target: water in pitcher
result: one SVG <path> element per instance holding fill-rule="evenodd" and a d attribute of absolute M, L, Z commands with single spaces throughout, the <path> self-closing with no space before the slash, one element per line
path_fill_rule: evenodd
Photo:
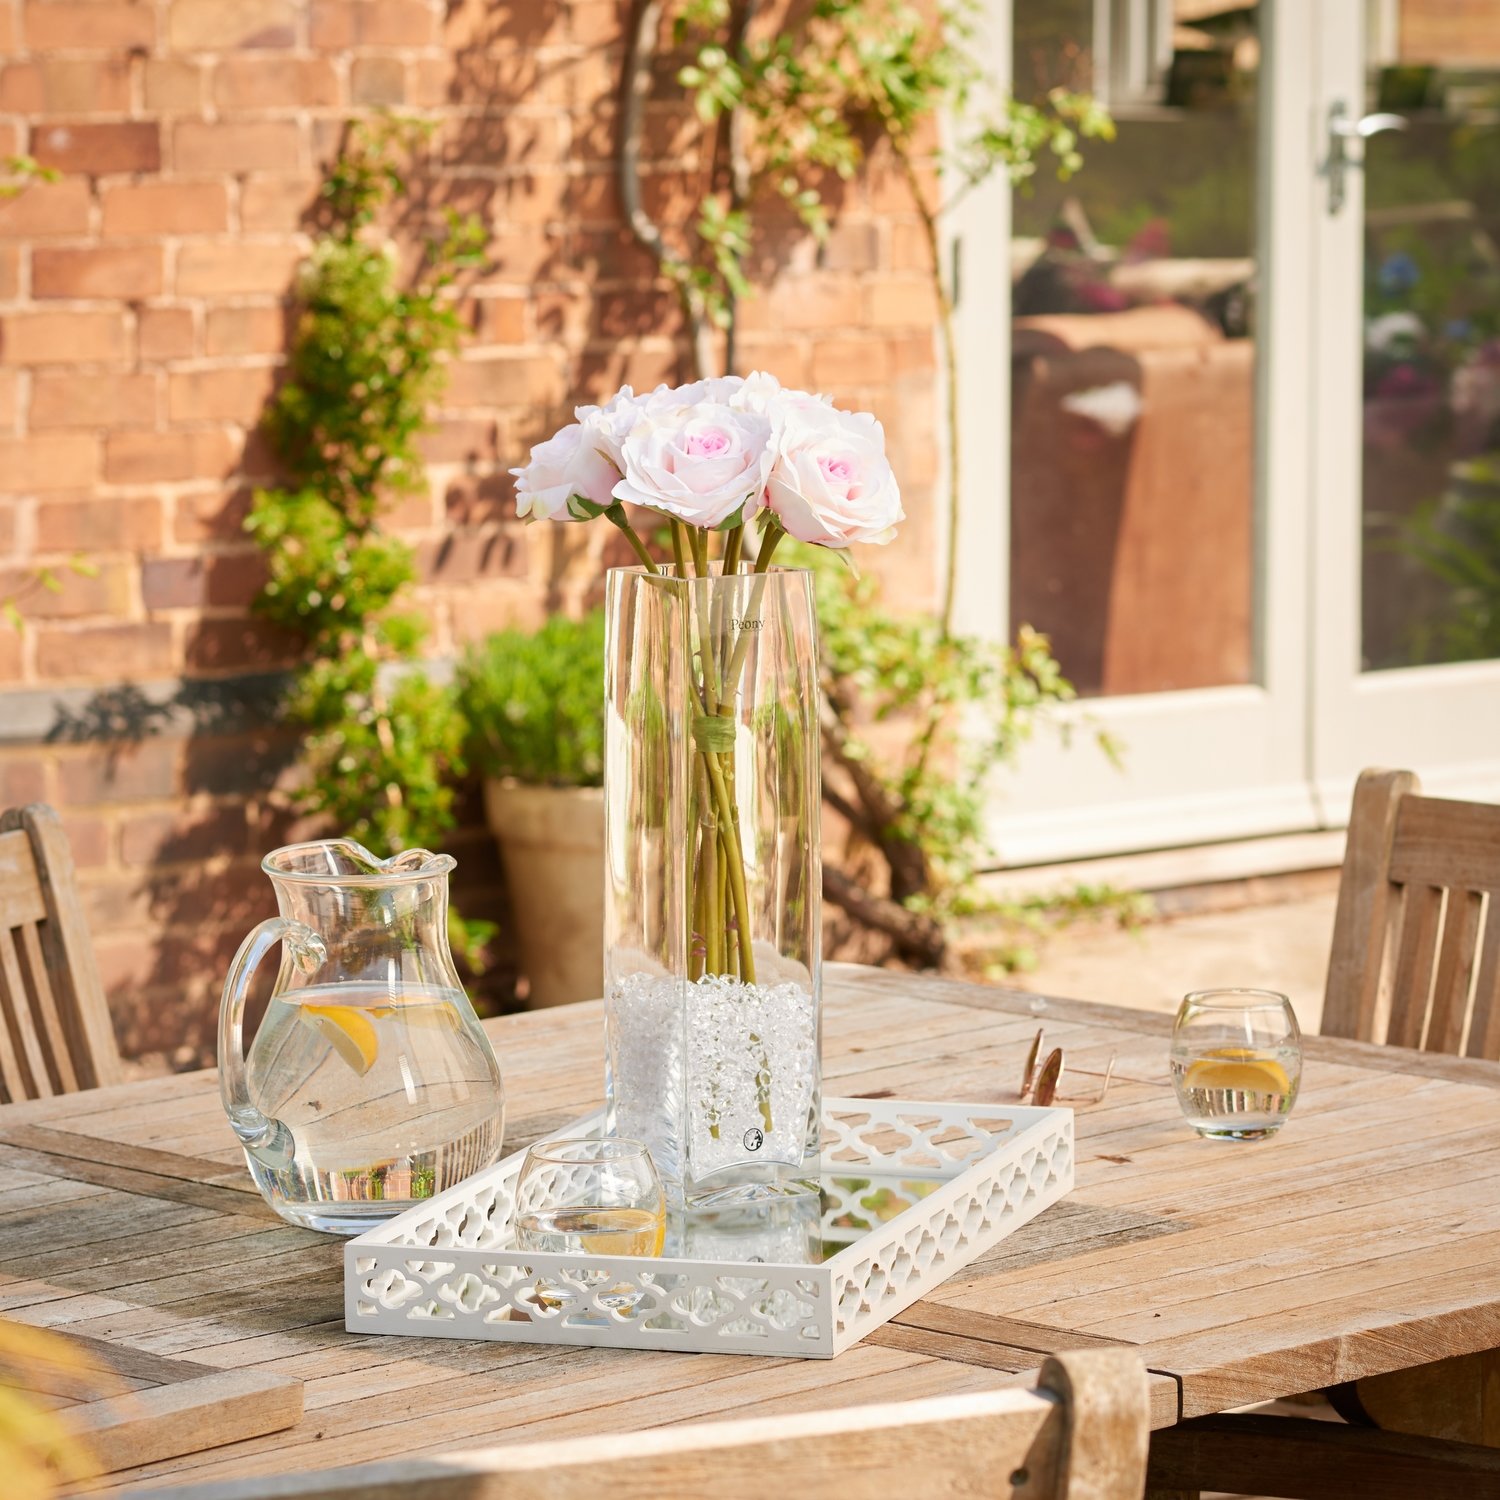
<path fill-rule="evenodd" d="M 437 988 L 393 993 L 379 983 L 342 983 L 298 989 L 272 998 L 248 1057 L 250 1098 L 263 1113 L 288 1125 L 297 1149 L 284 1165 L 247 1156 L 252 1174 L 266 1198 L 294 1223 L 346 1233 L 373 1226 L 494 1161 L 500 1150 L 504 1121 L 496 1106 L 493 1062 L 471 1007 L 461 991 Z"/>

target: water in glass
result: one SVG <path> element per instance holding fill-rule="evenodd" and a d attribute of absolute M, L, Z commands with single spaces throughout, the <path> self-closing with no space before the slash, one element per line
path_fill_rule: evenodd
<path fill-rule="evenodd" d="M 1301 1080 L 1302 1054 L 1300 1031 L 1288 999 L 1271 991 L 1242 990 L 1196 991 L 1183 999 L 1174 1028 L 1170 1064 L 1174 1087 L 1184 1116 L 1200 1134 L 1214 1139 L 1253 1140 L 1270 1136 L 1283 1125 L 1295 1102 Z"/>

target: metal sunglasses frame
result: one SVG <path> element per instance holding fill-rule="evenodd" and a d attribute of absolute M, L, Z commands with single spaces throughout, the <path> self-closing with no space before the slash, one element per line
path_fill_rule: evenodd
<path fill-rule="evenodd" d="M 1039 1064 L 1044 1044 L 1044 1029 L 1039 1028 L 1028 1051 L 1018 1096 L 1023 1101 L 1030 1097 L 1033 1104 L 1042 1107 L 1057 1103 L 1095 1104 L 1103 1102 L 1108 1093 L 1117 1061 L 1117 1053 L 1111 1052 L 1098 1093 L 1089 1095 L 1063 1095 L 1059 1091 L 1064 1072 L 1064 1050 L 1060 1047 L 1054 1048 Z"/>

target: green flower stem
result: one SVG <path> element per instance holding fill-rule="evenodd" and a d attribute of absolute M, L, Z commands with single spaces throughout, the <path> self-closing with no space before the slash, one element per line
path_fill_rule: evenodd
<path fill-rule="evenodd" d="M 745 984 L 756 984 L 756 976 L 750 936 L 752 930 L 742 852 L 722 769 L 716 756 L 708 752 L 704 757 L 720 816 L 721 833 L 727 850 L 727 878 L 730 886 L 739 938 L 738 942 L 739 976 Z"/>
<path fill-rule="evenodd" d="M 616 504 L 604 512 L 605 517 L 623 533 L 637 556 L 650 574 L 659 574 L 659 569 L 639 536 L 631 525 L 621 504 Z"/>
<path fill-rule="evenodd" d="M 670 524 L 672 545 L 678 578 L 687 579 L 689 575 L 686 558 L 685 529 L 682 522 L 672 517 Z"/>

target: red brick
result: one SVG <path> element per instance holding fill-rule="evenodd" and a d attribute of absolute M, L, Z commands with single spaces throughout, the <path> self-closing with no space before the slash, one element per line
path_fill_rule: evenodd
<path fill-rule="evenodd" d="M 167 676 L 174 668 L 171 626 L 161 623 L 123 623 L 77 629 L 45 628 L 38 631 L 36 654 L 37 675 L 45 679 L 131 680 Z"/>
<path fill-rule="evenodd" d="M 0 598 L 15 597 L 28 620 L 65 619 L 87 616 L 107 616 L 123 614 L 129 598 L 127 570 L 121 565 L 101 565 L 93 575 L 78 573 L 65 564 L 57 564 L 52 570 L 56 589 L 46 587 L 33 571 L 20 569 L 0 572 Z"/>
<path fill-rule="evenodd" d="M 178 864 L 186 860 L 198 864 L 205 860 L 246 852 L 246 808 L 242 801 L 233 804 L 158 813 L 142 813 L 120 822 L 120 858 L 127 864 Z"/>
<path fill-rule="evenodd" d="M 440 41 L 437 12 L 424 0 L 314 0 L 310 21 L 310 41 L 315 50 L 334 50 L 355 46 L 401 48 L 434 46 Z"/>
<path fill-rule="evenodd" d="M 260 620 L 207 619 L 189 625 L 185 642 L 185 665 L 188 671 L 224 671 L 282 666 L 296 661 L 303 650 L 301 639 Z"/>
<path fill-rule="evenodd" d="M 567 393 L 560 364 L 551 356 L 493 356 L 456 361 L 452 366 L 444 404 L 455 409 L 479 406 L 548 405 L 559 402 Z"/>
<path fill-rule="evenodd" d="M 91 196 L 88 184 L 80 179 L 67 179 L 55 183 L 33 182 L 13 198 L 0 202 L 0 238 L 35 238 L 56 235 L 78 235 L 88 230 Z"/>
<path fill-rule="evenodd" d="M 125 356 L 127 345 L 125 317 L 122 311 L 27 312 L 7 314 L 0 324 L 0 362 L 9 365 L 75 364 L 118 360 Z"/>
<path fill-rule="evenodd" d="M 0 245 L 0 301 L 15 300 L 20 294 L 20 267 L 21 259 L 19 247 Z"/>
<path fill-rule="evenodd" d="M 158 498 L 146 497 L 70 499 L 41 502 L 37 509 L 37 546 L 40 551 L 74 554 L 95 551 L 145 551 L 159 548 L 163 540 L 163 507 Z"/>
<path fill-rule="evenodd" d="M 105 235 L 158 237 L 164 235 L 221 232 L 228 228 L 228 192 L 223 180 L 190 181 L 172 180 L 107 185 L 102 191 L 103 231 Z"/>
<path fill-rule="evenodd" d="M 473 325 L 475 341 L 481 344 L 509 344 L 526 342 L 529 336 L 528 321 L 528 298 L 524 295 L 511 296 L 485 296 L 477 298 L 473 306 Z"/>
<path fill-rule="evenodd" d="M 237 355 L 277 353 L 285 346 L 287 331 L 287 311 L 280 302 L 265 305 L 222 307 L 213 307 L 208 310 L 206 322 L 206 352 L 210 357 Z"/>
<path fill-rule="evenodd" d="M 0 431 L 13 431 L 17 427 L 20 413 L 20 377 L 17 372 L 0 370 Z M 11 519 L 8 513 L 0 512 L 0 553 L 12 546 Z"/>
<path fill-rule="evenodd" d="M 29 747 L 17 753 L 13 751 L 0 758 L 0 806 L 11 808 L 49 799 L 46 764 L 37 749 Z M 0 633 L 0 643 L 8 636 L 11 641 L 20 641 L 15 631 L 8 628 Z"/>
<path fill-rule="evenodd" d="M 356 25 L 353 0 L 312 0 L 309 22 L 309 37 L 311 46 L 321 51 L 343 51 L 352 47 L 356 39 Z"/>
<path fill-rule="evenodd" d="M 0 6 L 0 55 L 10 55 L 22 51 L 19 34 L 19 12 L 11 3 Z"/>
<path fill-rule="evenodd" d="M 352 63 L 350 75 L 350 96 L 352 104 L 377 107 L 406 103 L 406 68 L 401 58 L 392 56 L 357 57 Z"/>
<path fill-rule="evenodd" d="M 74 372 L 40 373 L 33 378 L 29 417 L 30 429 L 114 429 L 152 426 L 156 419 L 156 377 L 148 374 L 94 374 Z"/>
<path fill-rule="evenodd" d="M 182 52 L 291 47 L 295 41 L 293 0 L 209 0 L 171 0 L 168 22 L 168 36 L 172 49 Z"/>
<path fill-rule="evenodd" d="M 250 233 L 296 229 L 301 226 L 317 200 L 320 184 L 316 179 L 284 177 L 251 177 L 244 182 L 240 200 L 240 219 L 243 230 Z"/>
<path fill-rule="evenodd" d="M 57 767 L 61 803 L 67 807 L 95 805 L 99 803 L 167 798 L 177 791 L 182 744 L 149 736 L 130 745 L 93 746 L 60 754 Z"/>
<path fill-rule="evenodd" d="M 174 166 L 179 172 L 236 173 L 259 171 L 295 174 L 301 169 L 301 129 L 295 121 L 286 120 L 225 123 L 182 120 L 173 127 Z"/>
<path fill-rule="evenodd" d="M 255 241 L 234 239 L 219 241 L 188 241 L 179 248 L 176 269 L 176 290 L 179 296 L 238 294 L 286 290 L 304 251 L 296 241 Z"/>
<path fill-rule="evenodd" d="M 437 422 L 417 440 L 419 449 L 425 461 L 436 464 L 461 463 L 468 465 L 495 462 L 498 458 L 496 422 L 492 419 L 460 420 L 451 419 Z"/>
<path fill-rule="evenodd" d="M 174 541 L 180 545 L 192 545 L 208 541 L 241 540 L 245 534 L 244 523 L 252 502 L 253 492 L 247 485 L 228 490 L 222 484 L 202 493 L 178 496 L 175 505 Z"/>
<path fill-rule="evenodd" d="M 936 303 L 931 281 L 927 278 L 881 279 L 872 281 L 865 289 L 866 308 L 864 326 L 875 328 L 916 328 L 932 326 L 936 318 Z"/>
<path fill-rule="evenodd" d="M 125 112 L 130 106 L 129 65 L 127 58 L 82 59 L 40 55 L 26 62 L 13 63 L 0 70 L 0 111 L 28 115 L 51 114 L 112 114 Z"/>
<path fill-rule="evenodd" d="M 205 96 L 205 87 L 208 71 L 204 64 L 176 59 L 147 58 L 144 65 L 144 100 L 147 111 L 160 113 L 201 112 Z"/>
<path fill-rule="evenodd" d="M 17 682 L 23 677 L 25 670 L 25 637 L 8 623 L 0 621 L 0 682 Z M 10 595 L 0 595 L 0 598 L 10 598 Z"/>
<path fill-rule="evenodd" d="M 84 816 L 66 809 L 62 814 L 62 821 L 75 865 L 80 869 L 95 869 L 108 864 L 112 840 L 112 825 L 106 818 Z"/>
<path fill-rule="evenodd" d="M 165 360 L 191 357 L 195 351 L 195 330 L 193 310 L 186 307 L 157 306 L 140 308 L 137 314 L 137 339 L 138 353 L 141 360 Z"/>
<path fill-rule="evenodd" d="M 228 421 L 251 425 L 259 420 L 272 390 L 275 372 L 269 366 L 172 373 L 169 378 L 168 410 L 171 422 Z"/>
<path fill-rule="evenodd" d="M 65 172 L 98 175 L 133 172 L 156 172 L 161 166 L 160 132 L 156 123 L 118 121 L 104 124 L 54 122 L 40 126 L 33 131 L 33 153 L 41 164 Z"/>
<path fill-rule="evenodd" d="M 160 245 L 126 247 L 46 248 L 32 252 L 32 292 L 36 298 L 104 298 L 130 300 L 158 295 L 163 287 L 164 253 Z"/>
<path fill-rule="evenodd" d="M 96 482 L 98 475 L 98 444 L 96 439 L 57 435 L 0 439 L 0 491 L 33 492 L 84 489 Z"/>
<path fill-rule="evenodd" d="M 150 49 L 156 41 L 156 7 L 151 0 L 29 0 L 24 9 L 25 39 L 33 52 L 76 47 L 84 43 L 92 48 Z"/>
<path fill-rule="evenodd" d="M 232 470 L 238 457 L 239 443 L 231 433 L 216 428 L 162 433 L 133 433 L 111 434 L 105 440 L 104 477 L 111 484 L 137 484 L 184 481 L 196 478 L 220 478 Z"/>
<path fill-rule="evenodd" d="M 339 79 L 332 65 L 324 58 L 295 59 L 245 56 L 227 58 L 216 67 L 213 78 L 213 95 L 218 107 L 227 110 L 258 110 L 270 108 L 306 108 L 335 105 L 340 102 Z"/>
<path fill-rule="evenodd" d="M 265 582 L 266 568 L 264 556 L 258 552 L 241 554 L 148 559 L 142 564 L 141 581 L 142 599 L 147 610 L 247 605 L 252 602 Z"/>
<path fill-rule="evenodd" d="M 817 389 L 837 395 L 841 392 L 884 383 L 889 375 L 889 352 L 885 342 L 852 338 L 836 338 L 821 341 L 814 345 L 812 359 L 813 381 Z"/>

